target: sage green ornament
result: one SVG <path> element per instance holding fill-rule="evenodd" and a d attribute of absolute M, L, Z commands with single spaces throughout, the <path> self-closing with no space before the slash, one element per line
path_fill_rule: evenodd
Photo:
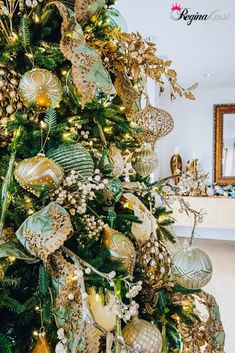
<path fill-rule="evenodd" d="M 189 247 L 185 249 L 181 249 L 175 253 L 172 257 L 172 271 L 175 281 L 183 287 L 191 290 L 200 289 L 208 284 L 212 276 L 213 268 L 212 263 L 209 257 L 205 252 L 200 249 L 189 246 Z"/>
<path fill-rule="evenodd" d="M 62 246 L 67 239 L 71 236 L 73 232 L 73 228 L 71 222 L 70 217 L 68 213 L 65 209 L 55 202 L 52 202 L 38 212 L 27 218 L 17 231 L 16 236 L 21 243 L 27 250 L 30 254 L 39 258 L 43 260 L 43 261 L 47 261 L 48 256 L 53 253 Z"/>
<path fill-rule="evenodd" d="M 122 32 L 128 32 L 128 29 L 127 24 L 124 18 L 118 10 L 113 8 L 111 8 L 106 10 L 107 21 L 112 28 L 120 28 Z"/>
<path fill-rule="evenodd" d="M 92 158 L 89 152 L 82 145 L 78 143 L 74 144 L 66 144 L 68 143 L 59 145 L 57 148 L 48 151 L 47 156 L 58 163 L 62 166 L 65 172 L 69 172 L 69 171 L 73 170 L 77 172 L 79 176 L 79 180 L 82 181 L 86 180 L 89 177 L 93 175 L 94 171 L 94 163 Z"/>
<path fill-rule="evenodd" d="M 99 168 L 104 176 L 105 177 L 111 177 L 111 174 L 113 170 L 112 161 L 111 163 L 111 158 L 110 158 L 108 150 L 106 148 L 104 149 L 103 150 L 101 159 L 99 163 Z"/>

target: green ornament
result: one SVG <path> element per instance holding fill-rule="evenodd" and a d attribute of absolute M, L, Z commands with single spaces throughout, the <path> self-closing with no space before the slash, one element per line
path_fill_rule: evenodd
<path fill-rule="evenodd" d="M 47 154 L 50 158 L 60 164 L 63 168 L 65 172 L 70 172 L 68 171 L 75 170 L 79 174 L 81 182 L 82 181 L 93 175 L 94 171 L 94 163 L 90 154 L 82 145 L 78 143 L 74 144 L 69 144 L 60 144 L 57 148 L 49 150 Z"/>
<path fill-rule="evenodd" d="M 119 178 L 114 178 L 109 184 L 108 182 L 107 188 L 110 192 L 112 195 L 112 197 L 113 201 L 117 202 L 120 198 L 122 194 L 123 189 L 122 188 L 122 183 Z"/>
<path fill-rule="evenodd" d="M 106 15 L 108 20 L 109 25 L 113 28 L 120 28 L 122 32 L 126 32 L 128 31 L 127 24 L 124 18 L 118 10 L 113 8 L 111 8 L 106 11 Z"/>
<path fill-rule="evenodd" d="M 99 164 L 99 167 L 105 178 L 106 177 L 110 177 L 113 170 L 112 162 L 111 161 L 108 150 L 106 149 L 104 149 L 102 153 L 102 157 Z"/>
<path fill-rule="evenodd" d="M 115 212 L 113 207 L 109 207 L 111 208 L 108 208 L 105 210 L 107 213 L 106 219 L 109 226 L 112 228 L 114 227 L 114 223 L 115 223 L 117 217 L 116 212 Z"/>

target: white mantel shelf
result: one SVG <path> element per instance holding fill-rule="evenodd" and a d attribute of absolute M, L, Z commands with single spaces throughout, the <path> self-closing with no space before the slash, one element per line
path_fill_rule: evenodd
<path fill-rule="evenodd" d="M 203 223 L 197 225 L 196 234 L 197 237 L 201 238 L 219 240 L 224 240 L 235 241 L 235 199 L 223 197 L 185 197 L 185 201 L 189 202 L 192 209 L 198 210 L 203 209 L 206 213 L 203 220 Z M 192 226 L 193 221 L 192 218 L 188 217 L 186 213 L 180 213 L 179 210 L 180 207 L 178 201 L 173 204 L 173 216 L 175 219 L 174 229 L 176 234 L 179 236 L 189 236 Z"/>

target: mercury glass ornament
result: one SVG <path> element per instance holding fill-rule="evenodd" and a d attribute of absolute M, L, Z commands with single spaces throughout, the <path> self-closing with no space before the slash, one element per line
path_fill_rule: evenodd
<path fill-rule="evenodd" d="M 134 246 L 130 240 L 124 235 L 106 225 L 104 228 L 103 242 L 105 247 L 109 250 L 110 254 L 110 260 L 117 262 L 120 262 L 120 268 L 128 272 L 128 274 L 132 275 L 133 273 L 136 258 L 136 254 Z"/>
<path fill-rule="evenodd" d="M 61 165 L 66 173 L 74 169 L 78 174 L 78 180 L 84 181 L 89 177 L 93 175 L 94 171 L 94 163 L 92 158 L 88 150 L 78 143 L 74 144 L 66 144 L 68 143 L 59 145 L 57 148 L 48 151 L 47 156 Z"/>
<path fill-rule="evenodd" d="M 163 110 L 154 107 L 148 102 L 145 108 L 137 112 L 131 117 L 131 121 L 138 126 L 142 131 L 133 134 L 137 139 L 143 142 L 154 143 L 162 137 L 166 136 L 173 130 L 174 124 L 173 119 L 169 113 Z"/>
<path fill-rule="evenodd" d="M 29 108 L 33 107 L 35 108 L 42 109 L 55 108 L 60 102 L 62 98 L 62 91 L 61 84 L 58 78 L 51 72 L 47 70 L 38 68 L 34 68 L 24 74 L 20 81 L 19 86 L 19 92 L 25 106 Z"/>
<path fill-rule="evenodd" d="M 42 191 L 48 191 L 58 187 L 61 182 L 63 178 L 63 170 L 61 166 L 54 161 L 46 157 L 42 154 L 38 154 L 37 156 L 27 159 L 21 161 L 17 166 L 14 173 L 16 179 L 23 188 L 39 196 Z"/>
<path fill-rule="evenodd" d="M 132 321 L 123 328 L 122 333 L 125 342 L 127 346 L 131 348 L 133 352 L 144 353 L 161 353 L 162 349 L 162 337 L 160 332 L 156 326 L 147 321 L 136 318 L 135 317 Z"/>
<path fill-rule="evenodd" d="M 186 249 L 181 249 L 175 253 L 172 257 L 172 271 L 175 281 L 183 287 L 191 290 L 200 289 L 208 284 L 212 276 L 213 268 L 212 263 L 209 257 L 205 252 L 198 248 L 190 247 Z"/>
<path fill-rule="evenodd" d="M 143 177 L 149 176 L 152 172 L 154 172 L 158 164 L 158 160 L 155 153 L 151 147 L 150 144 L 145 144 L 144 146 L 138 149 L 133 153 L 131 162 L 132 166 L 136 173 L 140 174 Z"/>

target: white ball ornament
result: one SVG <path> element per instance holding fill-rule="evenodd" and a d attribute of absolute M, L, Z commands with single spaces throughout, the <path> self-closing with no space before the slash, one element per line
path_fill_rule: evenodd
<path fill-rule="evenodd" d="M 172 271 L 175 281 L 183 287 L 191 290 L 200 289 L 208 284 L 212 276 L 213 268 L 212 262 L 207 254 L 199 248 L 195 248 L 190 246 L 186 249 L 181 249 L 175 253 L 172 257 Z"/>

